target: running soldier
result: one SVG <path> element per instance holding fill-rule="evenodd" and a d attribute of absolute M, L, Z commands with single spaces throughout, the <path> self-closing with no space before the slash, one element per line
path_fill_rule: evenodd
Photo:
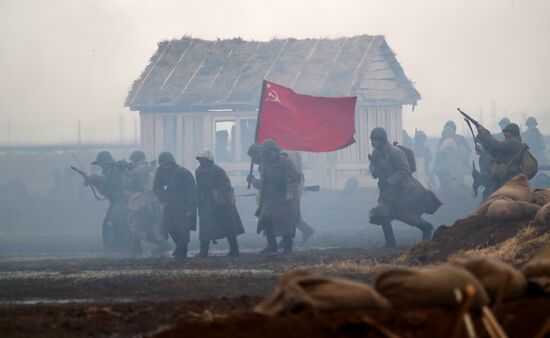
<path fill-rule="evenodd" d="M 196 157 L 200 164 L 195 173 L 197 183 L 198 195 L 199 228 L 200 250 L 196 257 L 208 257 L 208 254 L 210 241 L 215 241 L 222 238 L 227 238 L 229 246 L 229 253 L 225 256 L 234 257 L 239 255 L 239 248 L 237 240 L 237 236 L 244 233 L 243 225 L 235 204 L 235 199 L 234 192 L 229 178 L 224 170 L 214 163 L 213 155 L 209 150 L 205 150 Z"/>
<path fill-rule="evenodd" d="M 163 230 L 170 235 L 176 246 L 173 256 L 178 259 L 183 259 L 187 258 L 190 231 L 196 231 L 196 225 L 197 191 L 194 178 L 190 171 L 183 167 L 177 164 L 172 154 L 168 152 L 164 152 L 159 155 L 158 160 L 159 167 L 154 178 L 153 191 L 163 206 L 163 216 L 162 218 Z"/>
<path fill-rule="evenodd" d="M 373 149 L 373 154 L 369 155 L 370 165 L 369 169 L 373 177 L 378 180 L 379 193 L 378 206 L 370 210 L 370 223 L 382 226 L 386 247 L 396 247 L 396 240 L 392 228 L 391 221 L 395 219 L 415 227 L 421 230 L 423 241 L 431 238 L 433 227 L 430 223 L 420 218 L 423 213 L 433 214 L 441 204 L 438 198 L 430 191 L 425 189 L 418 180 L 412 177 L 409 163 L 406 154 L 397 146 L 388 143 L 386 131 L 379 127 L 373 129 L 370 136 Z"/>

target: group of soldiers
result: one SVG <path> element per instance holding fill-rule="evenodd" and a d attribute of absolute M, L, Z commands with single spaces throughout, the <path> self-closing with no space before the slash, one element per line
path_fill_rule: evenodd
<path fill-rule="evenodd" d="M 104 246 L 109 249 L 129 248 L 134 255 L 141 255 L 141 242 L 145 240 L 158 246 L 158 251 L 166 250 L 168 236 L 177 246 L 172 255 L 179 259 L 187 257 L 190 232 L 199 228 L 200 250 L 197 257 L 208 257 L 210 243 L 226 237 L 229 245 L 228 256 L 239 256 L 239 247 L 237 237 L 245 231 L 236 207 L 234 191 L 230 180 L 223 168 L 215 164 L 212 153 L 206 150 L 195 156 L 199 164 L 194 176 L 189 170 L 177 164 L 172 153 L 164 152 L 158 156 L 158 167 L 146 161 L 144 152 L 136 151 L 131 154 L 129 163 L 114 160 L 108 151 L 99 152 L 94 163 L 102 168 L 101 174 L 85 175 L 85 185 L 90 185 L 110 201 L 103 225 Z M 282 150 L 274 140 L 266 140 L 261 144 L 253 143 L 247 152 L 253 163 L 259 166 L 259 179 L 251 174 L 247 178 L 247 183 L 258 190 L 257 232 L 264 234 L 267 244 L 262 253 L 292 252 L 296 229 L 301 230 L 307 239 L 314 230 L 301 219 L 300 198 L 304 188 L 304 179 L 298 154 Z M 371 174 L 378 182 L 379 194 L 378 205 L 370 210 L 369 222 L 382 227 L 386 247 L 396 247 L 396 241 L 391 222 L 397 220 L 420 229 L 424 241 L 430 239 L 434 228 L 422 215 L 436 213 L 442 202 L 413 175 L 416 169 L 415 155 L 411 149 L 388 141 L 384 128 L 374 128 L 370 135 L 373 152 L 369 157 Z M 508 122 L 502 129 L 502 135 L 494 135 L 476 123 L 475 149 L 480 158 L 480 176 L 486 175 L 484 195 L 488 195 L 523 170 L 519 154 L 528 150 L 522 142 L 519 125 Z M 454 177 L 464 177 L 464 172 L 469 170 L 469 145 L 464 137 L 456 134 L 456 125 L 451 120 L 445 124 L 434 165 L 441 185 L 452 181 Z M 431 154 L 425 144 L 426 134 L 416 132 L 414 149 L 424 160 L 425 167 L 430 168 Z M 534 118 L 529 118 L 524 138 L 532 138 L 534 153 L 544 146 Z"/>
<path fill-rule="evenodd" d="M 111 250 L 129 250 L 138 257 L 142 254 L 141 244 L 143 240 L 157 245 L 157 251 L 165 251 L 168 246 L 167 240 L 170 236 L 176 247 L 172 256 L 179 258 L 187 258 L 191 231 L 199 230 L 200 250 L 196 257 L 208 257 L 210 243 L 223 238 L 227 239 L 229 246 L 228 256 L 239 256 L 239 248 L 237 237 L 245 231 L 236 207 L 234 190 L 226 172 L 214 162 L 213 155 L 208 149 L 195 156 L 199 164 L 194 176 L 187 168 L 177 164 L 173 155 L 167 151 L 159 154 L 157 162 L 149 163 L 142 151 L 134 151 L 129 158 L 130 162 L 116 161 L 108 151 L 99 152 L 92 164 L 101 167 L 101 174 L 84 175 L 84 186 L 91 186 L 94 193 L 108 200 L 109 204 L 103 223 L 103 243 L 105 248 Z M 294 158 L 295 153 L 282 151 L 272 139 L 260 144 L 253 144 L 248 152 L 254 163 L 259 165 L 260 178 L 249 175 L 246 180 L 258 190 L 258 233 L 264 232 L 268 244 L 262 253 L 276 253 L 282 248 L 284 253 L 292 253 L 293 241 L 297 227 L 303 232 L 303 238 L 307 239 L 314 230 L 302 220 L 300 210 L 300 196 L 303 190 L 304 177 L 301 171 L 299 158 Z M 278 244 L 277 237 L 282 237 Z"/>

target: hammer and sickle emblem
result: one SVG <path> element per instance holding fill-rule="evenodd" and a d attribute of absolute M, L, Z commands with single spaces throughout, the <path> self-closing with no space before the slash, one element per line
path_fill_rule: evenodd
<path fill-rule="evenodd" d="M 270 101 L 279 103 L 283 103 L 279 100 L 278 93 L 273 89 L 270 88 L 272 87 L 268 85 L 267 87 L 268 89 L 267 98 L 266 96 L 266 101 Z"/>

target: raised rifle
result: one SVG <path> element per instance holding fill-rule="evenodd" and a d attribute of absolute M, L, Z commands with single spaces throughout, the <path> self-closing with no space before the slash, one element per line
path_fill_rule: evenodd
<path fill-rule="evenodd" d="M 479 122 L 463 111 L 462 111 L 460 107 L 457 108 L 457 109 L 462 116 L 463 114 L 464 119 L 474 125 L 478 128 L 482 129 L 487 130 L 486 128 L 482 126 Z M 473 134 L 473 129 L 472 132 Z"/>

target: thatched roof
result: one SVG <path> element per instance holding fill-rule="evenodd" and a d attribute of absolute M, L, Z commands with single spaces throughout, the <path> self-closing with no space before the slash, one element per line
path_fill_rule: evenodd
<path fill-rule="evenodd" d="M 185 37 L 179 40 L 163 41 L 158 44 L 158 49 L 141 75 L 132 86 L 125 104 L 133 110 L 146 111 L 200 111 L 225 108 L 238 109 L 255 109 L 258 105 L 261 84 L 264 79 L 292 88 L 299 93 L 323 96 L 336 96 L 357 95 L 359 103 L 370 104 L 398 103 L 415 105 L 420 96 L 406 76 L 383 36 L 371 36 L 363 35 L 350 38 L 328 39 L 275 39 L 268 42 L 246 41 L 238 39 L 209 41 Z"/>

